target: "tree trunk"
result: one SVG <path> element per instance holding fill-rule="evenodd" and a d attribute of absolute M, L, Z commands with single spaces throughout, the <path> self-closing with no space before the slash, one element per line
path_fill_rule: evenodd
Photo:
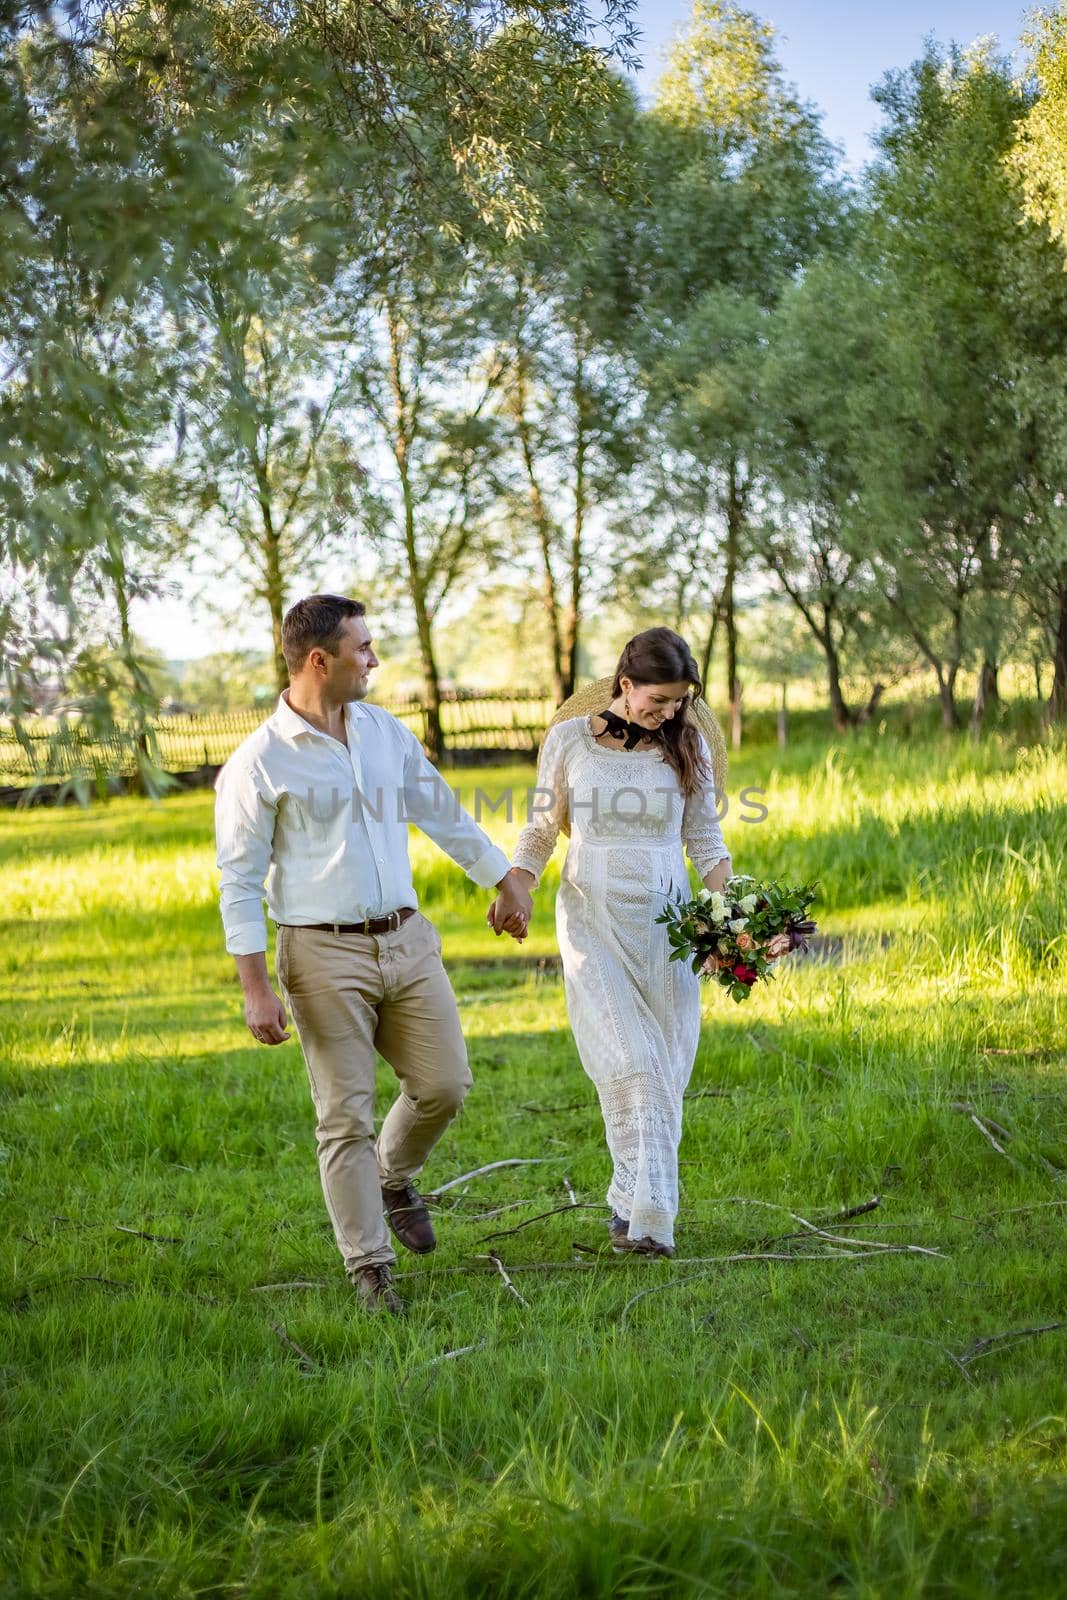
<path fill-rule="evenodd" d="M 885 692 L 886 686 L 880 682 L 874 684 L 867 702 L 855 715 L 855 726 L 862 726 L 869 722 L 873 716 Z"/>
<path fill-rule="evenodd" d="M 402 448 L 398 461 L 403 496 L 405 547 L 415 615 L 423 682 L 425 730 L 425 743 L 429 757 L 437 766 L 442 762 L 445 752 L 441 715 L 439 671 L 436 660 L 426 588 L 419 561 L 415 535 L 414 503 L 406 461 L 406 453 Z"/>
<path fill-rule="evenodd" d="M 402 492 L 405 554 L 415 616 L 423 683 L 425 732 L 424 741 L 430 759 L 439 766 L 445 754 L 442 726 L 439 673 L 435 655 L 427 581 L 419 557 L 416 533 L 415 503 L 410 474 L 409 450 L 415 431 L 415 419 L 410 406 L 402 370 L 402 333 L 399 319 L 390 307 L 387 318 L 390 343 L 390 382 L 394 403 L 394 433 L 392 445 Z"/>
<path fill-rule="evenodd" d="M 960 724 L 960 719 L 954 691 L 958 667 L 952 665 L 945 671 L 938 665 L 937 672 L 939 696 L 941 708 L 941 724 L 944 731 L 958 731 Z"/>
<path fill-rule="evenodd" d="M 280 694 L 289 684 L 288 670 L 282 648 L 282 626 L 285 610 L 285 585 L 281 562 L 280 541 L 274 529 L 270 505 L 261 492 L 260 503 L 263 530 L 264 594 L 268 604 L 271 622 L 272 650 L 276 691 Z"/>
<path fill-rule="evenodd" d="M 714 647 L 721 614 L 723 597 L 721 593 L 714 601 L 709 629 L 705 642 L 700 665 L 702 689 L 706 697 Z"/>
<path fill-rule="evenodd" d="M 739 558 L 740 534 L 744 512 L 744 502 L 738 479 L 737 459 L 731 459 L 728 480 L 726 557 L 726 570 L 722 600 L 722 613 L 726 631 L 726 678 L 731 737 L 733 748 L 739 748 L 741 740 L 741 728 L 740 685 L 738 681 L 738 648 L 734 594 Z"/>
<path fill-rule="evenodd" d="M 787 744 L 787 686 L 784 681 L 781 685 L 781 701 L 777 715 L 777 742 L 780 748 L 785 748 Z"/>
<path fill-rule="evenodd" d="M 575 496 L 569 564 L 569 578 L 570 590 L 564 629 L 562 664 L 562 698 L 566 699 L 574 692 L 577 676 L 580 618 L 582 595 L 582 568 L 584 521 L 586 506 L 586 455 L 588 450 L 584 385 L 584 360 L 579 352 L 576 363 L 574 388 L 575 408 Z"/>
<path fill-rule="evenodd" d="M 516 425 L 528 483 L 528 494 L 532 518 L 537 534 L 542 560 L 542 602 L 548 629 L 552 682 L 557 704 L 562 704 L 566 697 L 558 595 L 551 559 L 554 528 L 546 507 L 537 477 L 527 412 L 527 376 L 525 355 L 519 346 L 516 361 L 515 406 Z"/>
<path fill-rule="evenodd" d="M 845 700 L 841 678 L 840 658 L 828 620 L 820 640 L 827 662 L 830 705 L 833 724 L 835 731 L 842 733 L 851 729 L 855 724 L 855 716 Z"/>
<path fill-rule="evenodd" d="M 970 722 L 970 730 L 972 737 L 977 737 L 981 730 L 987 709 L 999 702 L 998 670 L 996 662 L 986 659 L 982 663 L 978 676 L 975 695 L 972 707 Z"/>
<path fill-rule="evenodd" d="M 1053 682 L 1049 698 L 1043 713 L 1043 724 L 1047 729 L 1055 725 L 1067 724 L 1067 581 L 1060 589 L 1060 606 L 1053 646 Z"/>

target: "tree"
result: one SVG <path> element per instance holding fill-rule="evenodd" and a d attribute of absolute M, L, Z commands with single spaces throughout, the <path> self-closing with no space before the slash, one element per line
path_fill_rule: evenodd
<path fill-rule="evenodd" d="M 713 477 L 723 534 L 723 580 L 715 617 L 725 628 L 727 690 L 736 743 L 739 737 L 739 677 L 735 597 L 751 508 L 757 489 L 753 445 L 760 403 L 754 379 L 768 334 L 769 318 L 785 287 L 818 246 L 837 204 L 831 152 L 814 115 L 785 82 L 773 49 L 773 30 L 748 10 L 716 0 L 694 0 L 691 25 L 677 40 L 644 128 L 647 200 L 638 235 L 643 296 L 636 334 L 654 426 L 673 451 L 689 453 Z"/>
<path fill-rule="evenodd" d="M 330 248 L 320 240 L 324 192 L 345 202 L 369 193 L 453 237 L 514 235 L 537 224 L 529 177 L 546 184 L 557 161 L 569 162 L 572 136 L 605 88 L 604 56 L 632 59 L 632 0 L 607 0 L 600 31 L 587 7 L 572 0 L 534 9 L 518 0 L 445 0 L 431 7 L 409 0 L 377 6 L 246 3 L 176 0 L 93 0 L 57 21 L 47 5 L 9 5 L 0 10 L 0 223 L 9 247 L 0 270 L 0 330 L 9 384 L 0 421 L 0 458 L 13 469 L 0 488 L 0 554 L 39 586 L 46 606 L 66 611 L 67 625 L 56 630 L 56 649 L 80 635 L 80 596 L 107 591 L 117 637 L 135 660 L 127 610 L 134 594 L 157 579 L 163 560 L 158 527 L 136 492 L 164 434 L 178 424 L 166 328 L 185 338 L 180 314 L 191 261 L 205 241 L 220 242 L 260 268 L 266 255 L 295 239 L 316 255 L 315 275 L 328 279 Z M 235 203 L 231 150 L 252 140 L 264 165 L 276 163 L 288 201 L 288 226 L 276 239 Z M 25 620 L 8 606 L 0 621 L 7 651 L 33 651 Z M 70 464 L 89 463 L 82 484 Z"/>
<path fill-rule="evenodd" d="M 887 118 L 870 184 L 871 207 L 866 232 L 879 350 L 869 382 L 854 389 L 855 404 L 863 410 L 863 503 L 878 533 L 873 559 L 887 603 L 936 673 L 945 727 L 958 726 L 955 681 L 963 664 L 977 653 L 981 675 L 975 722 L 996 692 L 996 666 L 1015 627 L 1019 596 L 1054 483 L 1053 437 L 1028 375 L 1034 365 L 1063 358 L 1067 280 L 1046 231 L 1022 218 L 1017 180 L 1006 161 L 1027 102 L 1005 65 L 984 45 L 969 52 L 929 50 L 908 72 L 888 76 L 876 94 Z"/>

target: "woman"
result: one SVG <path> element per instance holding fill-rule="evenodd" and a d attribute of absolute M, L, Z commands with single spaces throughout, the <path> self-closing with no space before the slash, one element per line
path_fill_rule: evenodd
<path fill-rule="evenodd" d="M 654 921 L 670 896 L 689 892 L 683 846 L 708 890 L 721 889 L 733 869 L 718 821 L 710 752 L 690 713 L 691 696 L 700 692 L 699 672 L 690 649 L 679 635 L 662 626 L 637 635 L 624 647 L 614 675 L 610 703 L 595 714 L 555 722 L 542 745 L 538 770 L 539 801 L 552 801 L 523 828 L 511 861 L 533 892 L 564 827 L 572 830 L 555 909 L 568 1012 L 583 1068 L 597 1087 L 613 1168 L 608 1198 L 613 1249 L 645 1256 L 671 1256 L 678 1201 L 678 1158 L 684 1093 L 695 1059 L 700 1027 L 700 982 L 687 962 L 671 962 L 665 928 Z"/>

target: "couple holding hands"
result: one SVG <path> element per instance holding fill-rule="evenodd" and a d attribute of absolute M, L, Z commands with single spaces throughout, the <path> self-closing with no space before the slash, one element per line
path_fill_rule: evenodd
<path fill-rule="evenodd" d="M 496 891 L 486 919 L 495 933 L 525 938 L 535 891 L 561 831 L 571 836 L 555 906 L 568 1012 L 581 1063 L 597 1089 L 612 1163 L 609 1229 L 614 1250 L 647 1258 L 672 1255 L 683 1097 L 695 1058 L 700 1026 L 700 981 L 687 962 L 669 961 L 670 945 L 655 920 L 669 896 L 687 888 L 686 851 L 707 890 L 721 889 L 733 870 L 716 814 L 726 755 L 717 728 L 701 699 L 698 668 L 685 641 L 667 628 L 652 628 L 628 641 L 611 681 L 587 688 L 561 708 L 541 747 L 536 788 L 511 861 L 456 802 L 408 728 L 366 697 L 376 658 L 362 602 L 319 594 L 294 604 L 283 621 L 283 647 L 291 681 L 274 714 L 233 753 L 216 780 L 216 832 L 226 946 L 236 959 L 250 1032 L 265 1045 L 287 1040 L 287 1006 L 300 1038 L 316 1110 L 319 1165 L 324 1196 L 345 1268 L 363 1303 L 399 1314 L 405 1309 L 392 1280 L 393 1236 L 418 1255 L 435 1249 L 430 1213 L 413 1184 L 436 1142 L 460 1107 L 472 1083 L 454 994 L 442 963 L 440 934 L 418 910 L 408 855 L 408 822 L 422 828 L 479 886 Z M 375 1136 L 374 1096 L 377 1053 L 397 1074 L 401 1091 Z M 276 926 L 276 995 L 267 974 L 263 893 Z"/>

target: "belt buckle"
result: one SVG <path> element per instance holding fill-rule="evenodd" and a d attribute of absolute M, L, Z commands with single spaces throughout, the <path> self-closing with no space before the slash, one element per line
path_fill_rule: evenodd
<path fill-rule="evenodd" d="M 389 927 L 389 931 L 398 931 L 401 924 L 400 912 L 399 909 L 395 909 L 388 914 Z"/>

